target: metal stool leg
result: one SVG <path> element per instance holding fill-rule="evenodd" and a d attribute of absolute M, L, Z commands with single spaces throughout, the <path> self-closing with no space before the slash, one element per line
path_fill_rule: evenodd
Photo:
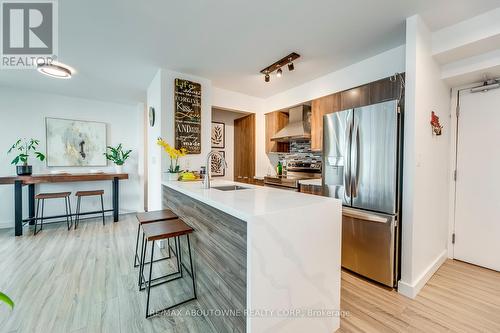
<path fill-rule="evenodd" d="M 45 199 L 42 199 L 42 207 L 40 225 L 40 231 L 43 230 L 44 213 L 44 211 Z"/>
<path fill-rule="evenodd" d="M 35 218 L 35 224 L 34 235 L 38 234 L 37 233 L 38 218 L 39 214 L 40 204 L 40 199 L 37 199 L 37 204 Z"/>
<path fill-rule="evenodd" d="M 102 214 L 103 225 L 105 225 L 105 220 L 104 207 L 103 200 L 103 196 L 101 193 L 100 198 L 101 202 Z"/>
<path fill-rule="evenodd" d="M 71 226 L 73 226 L 73 219 L 71 207 L 71 199 L 72 198 L 68 197 L 68 205 L 70 217 Z"/>
<path fill-rule="evenodd" d="M 77 200 L 76 215 L 75 220 L 75 224 L 74 229 L 76 230 L 78 226 L 80 218 L 80 209 L 81 201 L 81 197 L 78 197 Z"/>
<path fill-rule="evenodd" d="M 193 267 L 191 250 L 189 234 L 187 234 L 188 251 L 189 253 L 190 265 L 192 281 L 194 297 L 195 300 L 197 297 L 196 286 L 195 279 L 195 275 Z"/>
<path fill-rule="evenodd" d="M 155 243 L 154 239 L 151 243 L 151 261 L 149 272 L 149 280 L 147 286 L 147 295 L 146 314 L 146 318 L 149 318 L 150 316 L 149 312 L 150 294 L 151 289 L 152 269 L 153 265 L 154 247 Z"/>
<path fill-rule="evenodd" d="M 191 277 L 192 281 L 193 293 L 193 297 L 176 304 L 170 306 L 164 309 L 156 311 L 156 313 L 149 314 L 150 293 L 150 289 L 155 286 L 160 284 L 152 285 L 152 281 L 157 280 L 152 278 L 152 264 L 150 267 L 149 272 L 150 274 L 147 283 L 144 278 L 145 289 L 147 287 L 148 296 L 147 294 L 146 314 L 146 318 L 152 317 L 158 313 L 162 312 L 167 311 L 173 308 L 197 299 L 197 295 L 195 278 L 191 247 L 190 243 L 189 234 L 186 234 L 187 242 L 189 257 L 190 268 L 191 272 L 189 272 L 187 266 L 186 269 Z M 181 251 L 181 239 L 182 238 L 178 237 L 179 255 L 178 253 L 181 270 L 183 265 L 181 259 L 182 256 Z M 152 241 L 151 256 L 151 261 L 153 261 L 154 249 L 154 241 Z M 182 277 L 177 277 L 166 282 L 161 283 L 161 284 L 170 282 L 177 279 Z M 145 255 L 143 258 L 145 259 Z"/>
<path fill-rule="evenodd" d="M 139 279 L 138 283 L 139 289 L 141 292 L 143 289 L 142 287 L 143 283 L 143 272 L 145 264 L 144 265 L 146 253 L 145 248 L 147 245 L 147 241 L 145 241 L 145 236 L 143 232 L 143 234 L 141 246 L 141 255 L 139 265 L 140 265 L 139 274 Z"/>
<path fill-rule="evenodd" d="M 136 245 L 134 255 L 134 268 L 139 266 L 138 259 L 139 259 L 138 254 L 139 239 L 140 233 L 141 225 L 142 224 L 138 223 L 138 228 L 137 232 Z"/>
<path fill-rule="evenodd" d="M 67 228 L 69 231 L 71 227 L 70 224 L 69 220 L 68 203 L 68 197 L 66 197 L 64 198 L 65 202 L 66 216 Z"/>

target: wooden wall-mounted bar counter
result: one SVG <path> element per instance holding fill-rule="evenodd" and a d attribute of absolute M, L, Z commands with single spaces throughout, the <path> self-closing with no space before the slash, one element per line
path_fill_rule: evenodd
<path fill-rule="evenodd" d="M 15 236 L 21 236 L 23 232 L 22 227 L 24 222 L 33 222 L 35 214 L 35 185 L 45 183 L 87 182 L 90 181 L 103 181 L 110 180 L 113 182 L 112 201 L 113 208 L 106 211 L 113 211 L 113 216 L 114 222 L 118 222 L 119 204 L 119 180 L 125 180 L 129 178 L 128 174 L 122 173 L 86 173 L 72 174 L 66 173 L 64 174 L 45 174 L 26 176 L 22 176 L 0 177 L 0 185 L 14 185 L 15 211 Z M 22 213 L 23 202 L 22 197 L 22 187 L 27 185 L 29 189 L 29 217 L 23 220 Z M 54 216 L 49 218 L 55 218 L 59 216 Z"/>

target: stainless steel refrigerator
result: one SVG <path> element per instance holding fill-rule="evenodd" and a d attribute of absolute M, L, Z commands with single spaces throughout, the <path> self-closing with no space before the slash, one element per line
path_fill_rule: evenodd
<path fill-rule="evenodd" d="M 326 195 L 343 200 L 342 245 L 342 266 L 361 275 L 391 287 L 395 286 L 398 278 L 399 252 L 398 226 L 399 218 L 400 173 L 401 123 L 397 100 L 386 102 L 324 115 L 323 170 L 323 187 Z"/>

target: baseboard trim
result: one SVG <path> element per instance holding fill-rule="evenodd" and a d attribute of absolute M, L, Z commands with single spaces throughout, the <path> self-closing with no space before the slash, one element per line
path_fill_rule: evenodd
<path fill-rule="evenodd" d="M 398 292 L 403 295 L 410 298 L 414 299 L 429 280 L 434 274 L 448 258 L 448 254 L 447 250 L 443 250 L 441 254 L 435 259 L 413 284 L 402 281 L 402 280 L 398 282 Z"/>
<path fill-rule="evenodd" d="M 14 228 L 14 221 L 12 220 L 10 221 L 0 221 L 0 229 L 5 229 Z M 123 215 L 132 214 L 142 211 L 132 210 L 122 210 L 124 211 L 120 211 L 119 215 Z M 99 218 L 99 215 L 95 215 L 97 216 L 89 217 L 83 217 L 81 218 L 82 220 L 95 218 Z M 105 216 L 111 216 L 114 214 L 111 212 L 107 212 L 106 211 Z"/>
<path fill-rule="evenodd" d="M 5 229 L 12 228 L 14 227 L 14 223 L 11 221 L 0 221 L 0 229 Z"/>

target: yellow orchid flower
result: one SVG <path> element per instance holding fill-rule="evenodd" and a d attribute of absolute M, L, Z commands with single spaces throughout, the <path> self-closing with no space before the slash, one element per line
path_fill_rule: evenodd
<path fill-rule="evenodd" d="M 168 144 L 168 143 L 161 138 L 157 138 L 157 144 L 162 147 L 165 152 L 169 155 L 170 159 L 170 164 L 169 171 L 170 173 L 174 173 L 179 172 L 180 166 L 179 168 L 178 161 L 179 157 L 182 157 L 187 155 L 187 150 L 186 148 L 176 149 Z"/>

